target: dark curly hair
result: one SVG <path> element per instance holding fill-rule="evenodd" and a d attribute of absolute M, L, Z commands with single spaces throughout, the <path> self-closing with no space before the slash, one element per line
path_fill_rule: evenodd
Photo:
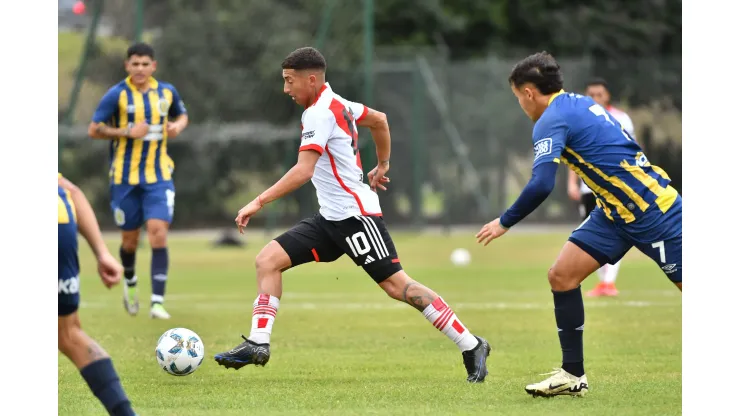
<path fill-rule="evenodd" d="M 527 83 L 532 83 L 542 94 L 546 95 L 555 93 L 563 89 L 563 76 L 559 65 L 552 55 L 545 51 L 528 56 L 517 63 L 513 68 L 509 77 L 509 83 L 517 88 Z"/>

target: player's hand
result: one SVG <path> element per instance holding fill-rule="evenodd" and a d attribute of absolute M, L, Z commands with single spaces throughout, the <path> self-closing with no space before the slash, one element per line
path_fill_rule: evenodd
<path fill-rule="evenodd" d="M 385 175 L 389 169 L 389 162 L 384 164 L 380 163 L 372 170 L 368 174 L 369 184 L 372 189 L 377 192 L 377 187 L 384 191 L 388 189 L 382 184 L 386 184 L 390 182 L 390 179 Z"/>
<path fill-rule="evenodd" d="M 167 124 L 167 132 L 168 138 L 172 138 L 176 137 L 181 133 L 183 129 L 179 123 L 175 122 L 172 122 Z"/>
<path fill-rule="evenodd" d="M 98 271 L 104 285 L 108 288 L 110 288 L 120 282 L 123 271 L 123 266 L 108 252 L 101 254 L 98 258 Z"/>
<path fill-rule="evenodd" d="M 496 218 L 496 219 L 489 223 L 483 226 L 480 231 L 476 234 L 477 242 L 479 243 L 483 242 L 485 247 L 494 239 L 500 237 L 508 231 L 507 229 L 503 227 L 500 223 L 500 218 Z"/>
<path fill-rule="evenodd" d="M 580 190 L 577 184 L 573 184 L 569 183 L 568 186 L 567 193 L 570 199 L 571 199 L 575 201 L 580 201 L 581 195 Z"/>
<path fill-rule="evenodd" d="M 149 125 L 145 122 L 139 122 L 129 129 L 128 137 L 136 139 L 140 139 L 146 136 L 149 130 Z"/>
<path fill-rule="evenodd" d="M 236 218 L 235 217 L 235 222 L 239 230 L 240 234 L 244 233 L 244 229 L 247 225 L 250 218 L 259 211 L 263 207 L 258 200 L 259 199 L 255 199 L 241 209 L 240 209 Z"/>

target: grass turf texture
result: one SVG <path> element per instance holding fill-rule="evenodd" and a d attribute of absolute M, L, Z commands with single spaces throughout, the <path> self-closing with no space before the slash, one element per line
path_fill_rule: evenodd
<path fill-rule="evenodd" d="M 475 245 L 473 235 L 436 236 L 398 233 L 395 238 L 402 263 L 411 276 L 441 294 L 472 332 L 488 339 L 494 348 L 488 361 L 489 375 L 482 385 L 467 384 L 459 350 L 411 307 L 390 299 L 346 257 L 332 264 L 308 264 L 284 273 L 284 293 L 273 331 L 271 360 L 265 367 L 228 370 L 216 364 L 212 355 L 232 348 L 249 334 L 255 289 L 253 259 L 265 241 L 257 233 L 247 248 L 212 248 L 207 239 L 171 237 L 170 242 L 170 274 L 165 305 L 174 318 L 168 321 L 152 321 L 148 316 L 150 250 L 142 247 L 137 254 L 141 309 L 138 317 L 131 318 L 123 311 L 120 286 L 108 291 L 100 284 L 89 249 L 81 239 L 82 305 L 80 311 L 83 328 L 111 354 L 124 386 L 139 415 L 347 414 L 461 414 L 676 415 L 681 413 L 681 294 L 649 259 L 633 249 L 624 260 L 617 283 L 621 293 L 618 298 L 585 299 L 585 294 L 598 280 L 594 274 L 583 285 L 586 308 L 585 355 L 591 390 L 585 398 L 533 399 L 524 392 L 524 385 L 545 378 L 539 375 L 559 365 L 560 351 L 546 274 L 568 234 L 510 234 L 484 248 Z M 186 377 L 172 377 L 159 368 L 153 351 L 158 337 L 171 327 L 185 327 L 196 331 L 204 341 L 207 358 L 195 373 Z M 59 353 L 59 415 L 99 415 L 105 412 L 71 363 Z M 448 260 L 452 249 L 465 246 L 473 253 L 471 266 L 456 269 Z M 117 254 L 118 240 L 108 239 L 110 250 Z"/>

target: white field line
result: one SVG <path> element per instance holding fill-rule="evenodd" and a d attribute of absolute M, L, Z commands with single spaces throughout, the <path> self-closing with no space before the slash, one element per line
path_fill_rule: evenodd
<path fill-rule="evenodd" d="M 410 305 L 389 300 L 384 302 L 281 302 L 280 311 L 305 310 L 336 310 L 353 311 L 405 309 Z M 168 304 L 181 305 L 187 303 L 189 308 L 193 310 L 246 310 L 251 308 L 252 299 L 239 300 L 212 297 L 202 301 L 168 298 L 166 300 Z M 515 310 L 552 309 L 554 305 L 550 302 L 458 302 L 453 305 L 454 310 Z M 586 309 L 593 308 L 625 308 L 668 307 L 682 306 L 680 302 L 660 302 L 640 300 L 623 301 L 611 300 L 586 301 Z M 90 302 L 82 301 L 80 307 L 84 309 L 106 309 L 111 308 L 110 303 L 98 302 Z"/>

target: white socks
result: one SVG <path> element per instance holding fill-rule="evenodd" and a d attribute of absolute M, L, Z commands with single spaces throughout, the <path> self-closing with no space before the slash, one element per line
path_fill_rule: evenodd
<path fill-rule="evenodd" d="M 248 339 L 253 342 L 259 344 L 269 344 L 271 332 L 279 304 L 278 298 L 265 293 L 258 295 L 254 302 L 251 333 Z"/>
<path fill-rule="evenodd" d="M 471 350 L 477 346 L 478 341 L 459 320 L 453 310 L 445 303 L 441 297 L 439 297 L 424 309 L 423 314 L 427 320 L 454 342 L 461 351 Z"/>

